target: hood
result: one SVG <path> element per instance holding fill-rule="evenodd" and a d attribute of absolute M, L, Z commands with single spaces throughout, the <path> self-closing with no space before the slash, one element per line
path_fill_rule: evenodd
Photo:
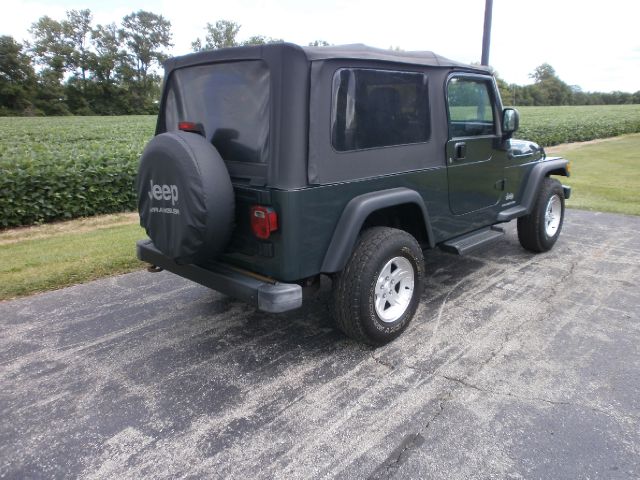
<path fill-rule="evenodd" d="M 528 140 L 511 139 L 510 141 L 509 152 L 510 156 L 533 156 L 532 160 L 534 160 L 546 157 L 546 155 L 543 148 L 536 143 Z"/>

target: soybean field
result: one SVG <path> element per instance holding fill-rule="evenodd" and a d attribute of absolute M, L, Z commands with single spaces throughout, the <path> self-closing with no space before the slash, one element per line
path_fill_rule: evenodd
<path fill-rule="evenodd" d="M 155 116 L 120 116 L 116 117 L 92 117 L 0 118 L 0 227 L 35 224 L 57 219 L 64 219 L 131 210 L 135 207 L 134 181 L 137 170 L 138 159 L 147 141 L 152 137 L 155 125 Z"/>
<path fill-rule="evenodd" d="M 640 132 L 640 105 L 610 105 L 608 106 L 562 106 L 540 107 L 519 107 L 521 122 L 517 137 L 534 141 L 545 147 L 563 143 L 580 142 L 601 138 L 607 138 L 632 133 Z"/>

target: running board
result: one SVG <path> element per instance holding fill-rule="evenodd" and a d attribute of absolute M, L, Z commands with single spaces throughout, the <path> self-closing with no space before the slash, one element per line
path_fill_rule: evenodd
<path fill-rule="evenodd" d="M 480 247 L 493 242 L 497 240 L 503 236 L 505 232 L 502 228 L 495 226 L 491 226 L 480 229 L 452 239 L 445 242 L 440 245 L 442 249 L 448 252 L 460 255 L 464 255 Z"/>

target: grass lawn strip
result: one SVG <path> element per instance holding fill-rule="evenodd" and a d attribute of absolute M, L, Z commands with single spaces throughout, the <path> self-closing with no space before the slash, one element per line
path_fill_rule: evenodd
<path fill-rule="evenodd" d="M 4 230 L 0 230 L 0 246 L 20 242 L 28 239 L 31 240 L 42 238 L 50 238 L 57 235 L 63 235 L 71 232 L 78 233 L 91 231 L 99 229 L 110 228 L 115 226 L 137 224 L 139 220 L 138 214 L 134 212 L 127 212 L 123 213 L 86 217 L 68 221 L 61 221 L 32 226 L 18 227 Z"/>
<path fill-rule="evenodd" d="M 40 226 L 27 229 L 14 229 L 0 233 L 0 300 L 4 300 L 81 283 L 106 276 L 124 273 L 142 268 L 144 264 L 135 258 L 135 242 L 146 235 L 131 214 L 110 216 L 106 219 L 99 217 L 90 221 L 85 219 Z"/>
<path fill-rule="evenodd" d="M 562 181 L 573 187 L 572 197 L 567 203 L 567 207 L 596 211 L 640 215 L 640 134 L 632 134 L 614 138 L 588 142 L 562 145 L 545 149 L 548 155 L 562 156 L 572 161 L 572 177 Z"/>

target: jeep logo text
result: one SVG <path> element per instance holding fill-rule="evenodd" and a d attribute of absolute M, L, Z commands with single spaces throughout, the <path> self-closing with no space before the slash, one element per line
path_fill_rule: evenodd
<path fill-rule="evenodd" d="M 150 189 L 148 193 L 149 198 L 159 200 L 171 200 L 173 205 L 177 204 L 178 198 L 178 189 L 177 185 L 169 185 L 165 184 L 161 185 L 157 184 L 154 184 L 152 178 L 150 181 Z"/>

